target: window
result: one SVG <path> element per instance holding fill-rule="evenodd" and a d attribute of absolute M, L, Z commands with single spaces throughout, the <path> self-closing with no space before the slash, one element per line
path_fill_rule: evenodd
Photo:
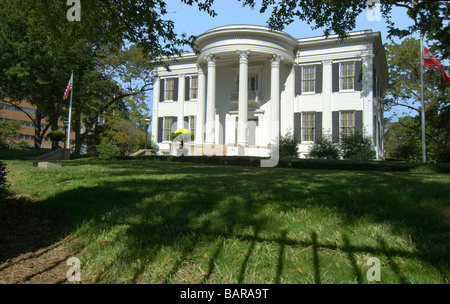
<path fill-rule="evenodd" d="M 194 135 L 195 137 L 195 133 L 196 129 L 195 131 L 196 120 L 196 116 L 190 116 L 189 119 L 189 129 L 192 135 L 193 133 Z"/>
<path fill-rule="evenodd" d="M 255 92 L 259 90 L 259 82 L 258 75 L 256 74 L 250 74 L 248 78 L 248 91 L 251 92 Z M 237 76 L 236 87 L 236 92 L 239 92 L 239 75 Z"/>
<path fill-rule="evenodd" d="M 164 92 L 165 100 L 174 100 L 174 87 L 175 79 L 173 78 L 169 78 L 165 80 L 165 88 Z"/>
<path fill-rule="evenodd" d="M 171 130 L 173 122 L 173 117 L 165 117 L 164 120 L 163 137 L 163 141 L 170 141 Z"/>
<path fill-rule="evenodd" d="M 31 135 L 20 135 L 20 136 L 19 138 L 23 140 L 35 140 L 35 137 Z M 45 139 L 47 138 L 44 138 L 44 141 L 46 141 Z"/>
<path fill-rule="evenodd" d="M 34 109 L 23 107 L 16 107 L 12 105 L 0 103 L 0 109 L 10 110 L 17 111 L 22 111 L 29 114 L 36 114 L 36 110 Z M 21 109 L 23 110 L 20 110 Z"/>
<path fill-rule="evenodd" d="M 345 111 L 340 113 L 340 134 L 341 138 L 344 137 L 353 135 L 355 130 L 355 112 L 353 111 Z"/>
<path fill-rule="evenodd" d="M 353 62 L 343 62 L 345 63 L 340 63 L 340 72 L 339 76 L 340 90 L 354 90 L 354 86 L 355 68 L 355 63 Z"/>
<path fill-rule="evenodd" d="M 190 78 L 190 99 L 197 99 L 198 97 L 198 78 L 197 76 L 193 76 L 191 77 Z"/>
<path fill-rule="evenodd" d="M 315 113 L 313 112 L 311 113 L 302 113 L 302 141 L 314 141 L 315 139 Z"/>
<path fill-rule="evenodd" d="M 248 81 L 248 88 L 249 92 L 259 91 L 258 90 L 258 75 L 250 75 Z"/>
<path fill-rule="evenodd" d="M 315 91 L 316 66 L 304 66 L 302 69 L 302 92 L 305 93 L 314 93 Z"/>

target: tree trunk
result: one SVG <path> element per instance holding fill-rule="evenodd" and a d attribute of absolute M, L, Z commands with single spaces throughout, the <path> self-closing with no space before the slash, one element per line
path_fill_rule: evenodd
<path fill-rule="evenodd" d="M 81 134 L 81 114 L 79 111 L 75 111 L 77 112 L 74 112 L 74 119 L 73 130 L 75 134 L 75 148 L 74 153 L 76 154 L 80 154 L 81 150 L 81 145 L 82 147 L 83 142 Z"/>

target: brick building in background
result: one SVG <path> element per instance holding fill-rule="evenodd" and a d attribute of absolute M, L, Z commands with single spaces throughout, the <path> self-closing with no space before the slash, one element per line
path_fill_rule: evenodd
<path fill-rule="evenodd" d="M 20 102 L 17 106 L 21 107 L 23 111 L 12 105 L 4 102 L 0 101 L 0 121 L 5 120 L 21 121 L 22 125 L 19 142 L 25 143 L 29 145 L 30 147 L 34 147 L 35 133 L 35 127 L 33 122 L 27 114 L 31 115 L 34 119 L 37 107 L 25 101 Z M 41 148 L 46 149 L 52 149 L 52 143 L 50 139 L 46 136 L 42 140 Z M 58 130 L 65 132 L 65 125 L 63 120 L 59 118 L 58 125 Z M 75 133 L 72 131 L 70 137 L 72 145 L 74 143 L 75 137 Z M 41 127 L 42 129 L 47 126 L 46 122 L 46 118 L 42 119 Z M 64 148 L 64 141 L 59 143 L 60 147 Z M 45 134 L 46 135 L 52 131 L 50 128 Z M 28 114 L 23 113 L 25 112 Z"/>

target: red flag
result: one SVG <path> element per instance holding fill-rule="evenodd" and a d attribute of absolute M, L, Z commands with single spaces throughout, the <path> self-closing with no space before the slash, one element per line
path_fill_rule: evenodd
<path fill-rule="evenodd" d="M 431 66 L 435 66 L 439 68 L 443 77 L 446 82 L 450 82 L 450 75 L 447 74 L 443 67 L 435 57 L 430 53 L 428 49 L 424 46 L 424 66 L 428 66 L 427 67 Z"/>
<path fill-rule="evenodd" d="M 64 94 L 63 99 L 64 100 L 66 100 L 68 97 L 69 93 L 72 89 L 73 75 L 72 75 L 67 87 Z"/>

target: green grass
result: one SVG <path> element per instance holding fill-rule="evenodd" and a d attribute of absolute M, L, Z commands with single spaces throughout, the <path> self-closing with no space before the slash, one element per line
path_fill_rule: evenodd
<path fill-rule="evenodd" d="M 368 283 L 366 275 L 371 265 L 365 265 L 371 256 L 381 260 L 381 283 L 448 283 L 450 275 L 449 261 L 450 251 L 450 175 L 426 173 L 316 170 L 209 165 L 151 160 L 101 161 L 92 158 L 61 162 L 63 169 L 44 169 L 33 167 L 32 162 L 12 160 L 6 161 L 13 190 L 55 208 L 67 216 L 72 236 L 71 244 L 79 249 L 77 256 L 82 262 L 83 281 L 99 283 L 347 283 Z"/>

